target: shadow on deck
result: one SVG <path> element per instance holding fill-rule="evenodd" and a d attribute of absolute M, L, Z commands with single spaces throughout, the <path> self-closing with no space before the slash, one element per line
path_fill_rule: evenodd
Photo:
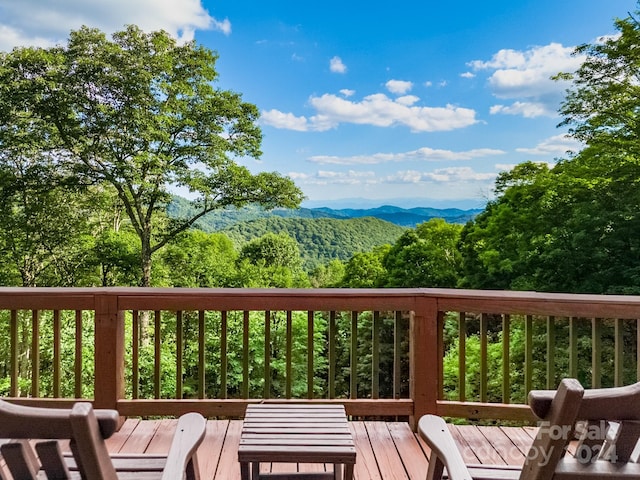
<path fill-rule="evenodd" d="M 357 457 L 354 479 L 368 480 L 425 479 L 429 454 L 429 448 L 411 430 L 408 424 L 403 422 L 355 421 L 349 423 L 356 443 Z M 536 433 L 536 427 L 511 427 L 459 426 L 449 426 L 466 462 L 473 463 L 521 465 Z M 208 420 L 206 438 L 198 452 L 198 460 L 203 480 L 240 480 L 240 471 L 237 454 L 242 424 L 242 420 Z M 116 434 L 106 442 L 111 453 L 167 453 L 177 420 L 141 420 L 129 418 Z M 274 464 L 261 464 L 261 470 L 265 472 L 304 472 L 331 471 L 333 465 L 311 464 Z"/>

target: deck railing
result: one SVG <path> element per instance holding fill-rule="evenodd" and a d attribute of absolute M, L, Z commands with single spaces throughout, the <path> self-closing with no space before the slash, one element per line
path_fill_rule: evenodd
<path fill-rule="evenodd" d="M 24 403 L 65 404 L 77 398 L 89 398 L 99 408 L 116 408 L 125 416 L 177 415 L 194 409 L 208 416 L 240 416 L 249 401 L 327 401 L 344 403 L 350 416 L 409 416 L 412 421 L 426 413 L 468 418 L 532 419 L 523 399 L 530 388 L 554 388 L 562 377 L 573 376 L 590 386 L 613 386 L 638 380 L 640 297 L 433 289 L 325 289 L 321 290 L 179 289 L 114 288 L 110 289 L 0 288 L 0 363 L 4 370 L 0 385 L 6 395 Z"/>

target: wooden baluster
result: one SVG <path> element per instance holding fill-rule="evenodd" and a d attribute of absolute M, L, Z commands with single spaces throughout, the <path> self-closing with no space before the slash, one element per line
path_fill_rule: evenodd
<path fill-rule="evenodd" d="M 286 355 L 285 364 L 286 375 L 285 384 L 285 398 L 292 398 L 292 385 L 293 381 L 292 364 L 292 347 L 293 341 L 292 318 L 292 312 L 287 310 L 286 315 L 286 350 L 285 357 Z"/>
<path fill-rule="evenodd" d="M 336 312 L 332 310 L 329 314 L 329 337 L 328 366 L 329 370 L 328 375 L 328 396 L 330 399 L 335 398 L 336 394 L 335 386 L 336 378 L 336 345 L 337 339 L 336 316 Z"/>
<path fill-rule="evenodd" d="M 155 311 L 154 314 L 154 395 L 157 400 L 161 397 L 161 311 Z"/>
<path fill-rule="evenodd" d="M 132 313 L 132 386 L 132 399 L 139 399 L 139 388 L 140 384 L 139 373 L 140 340 L 140 326 L 139 311 L 135 309 Z"/>
<path fill-rule="evenodd" d="M 265 311 L 264 324 L 264 333 L 265 331 L 264 339 L 265 343 L 264 348 L 264 398 L 269 400 L 271 393 L 271 369 L 270 365 L 271 357 L 271 311 Z"/>
<path fill-rule="evenodd" d="M 569 320 L 569 377 L 574 378 L 578 378 L 578 319 L 574 317 L 570 317 Z"/>
<path fill-rule="evenodd" d="M 350 368 L 350 399 L 357 399 L 357 381 L 358 349 L 358 311 L 351 311 L 351 345 Z"/>
<path fill-rule="evenodd" d="M 308 311 L 307 328 L 307 395 L 308 399 L 314 399 L 314 356 L 315 352 L 314 345 L 314 326 L 315 320 L 313 311 Z"/>
<path fill-rule="evenodd" d="M 18 381 L 19 377 L 18 350 L 18 325 L 17 310 L 11 310 L 10 315 L 10 355 L 11 359 L 10 380 L 10 395 L 13 397 L 17 397 L 19 392 L 19 386 Z"/>
<path fill-rule="evenodd" d="M 602 343 L 602 319 L 598 318 L 593 318 L 592 321 L 592 388 L 601 388 L 601 357 L 602 349 L 601 351 Z"/>
<path fill-rule="evenodd" d="M 614 321 L 614 386 L 623 386 L 624 354 L 624 329 L 623 320 L 616 318 Z"/>
<path fill-rule="evenodd" d="M 249 398 L 249 337 L 250 329 L 249 312 L 244 310 L 243 315 L 243 398 Z"/>
<path fill-rule="evenodd" d="M 225 399 L 227 398 L 227 388 L 228 366 L 227 356 L 228 344 L 228 315 L 227 311 L 221 311 L 221 326 L 220 349 L 221 360 L 220 371 L 220 398 Z"/>
<path fill-rule="evenodd" d="M 381 320 L 379 311 L 373 312 L 372 337 L 372 373 L 371 386 L 372 390 L 371 395 L 373 399 L 379 399 L 379 386 L 380 364 L 380 324 Z"/>
<path fill-rule="evenodd" d="M 510 403 L 511 390 L 510 381 L 510 315 L 506 314 L 502 316 L 502 362 L 503 384 L 502 399 L 503 403 Z"/>
<path fill-rule="evenodd" d="M 459 312 L 458 317 L 458 377 L 459 401 L 463 402 L 466 401 L 466 312 Z"/>
<path fill-rule="evenodd" d="M 31 348 L 32 366 L 32 380 L 31 393 L 32 397 L 36 398 L 40 396 L 39 386 L 40 382 L 40 340 L 39 317 L 39 310 L 32 310 L 32 344 Z"/>
<path fill-rule="evenodd" d="M 198 313 L 198 386 L 199 384 L 198 393 L 198 398 L 203 400 L 206 396 L 206 336 L 205 315 L 205 311 L 201 310 Z M 223 390 L 223 398 L 226 398 L 226 391 Z M 226 355 L 222 352 L 222 358 Z"/>
<path fill-rule="evenodd" d="M 480 320 L 480 384 L 479 388 L 480 398 L 480 402 L 487 402 L 487 393 L 488 371 L 488 314 L 482 313 Z"/>
<path fill-rule="evenodd" d="M 61 398 L 61 332 L 60 310 L 54 310 L 53 313 L 53 394 L 54 398 Z"/>
<path fill-rule="evenodd" d="M 75 380 L 74 385 L 75 389 L 74 393 L 76 398 L 82 398 L 82 378 L 83 356 L 83 326 L 82 311 L 76 309 L 75 314 L 75 345 L 74 368 L 74 378 Z"/>
<path fill-rule="evenodd" d="M 183 354 L 184 350 L 183 331 L 183 311 L 177 311 L 176 314 L 176 386 L 175 399 L 181 399 L 183 395 Z"/>
<path fill-rule="evenodd" d="M 401 380 L 402 368 L 401 370 L 402 362 L 402 337 L 403 331 L 401 323 L 402 323 L 402 311 L 396 311 L 394 318 L 394 361 L 393 370 L 394 368 L 393 377 L 393 398 L 398 399 L 401 397 L 401 387 L 402 385 Z"/>
<path fill-rule="evenodd" d="M 550 315 L 547 319 L 547 378 L 546 389 L 556 389 L 555 378 L 555 362 L 556 340 L 555 317 Z"/>

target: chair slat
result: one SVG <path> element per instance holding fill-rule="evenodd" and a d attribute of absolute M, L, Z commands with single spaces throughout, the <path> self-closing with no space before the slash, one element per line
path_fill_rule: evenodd
<path fill-rule="evenodd" d="M 3 444 L 0 449 L 12 476 L 14 480 L 36 480 L 40 466 L 34 451 L 28 441 L 24 440 Z"/>
<path fill-rule="evenodd" d="M 45 471 L 48 479 L 51 480 L 69 480 L 71 476 L 58 442 L 55 440 L 36 442 L 36 450 L 44 471 Z"/>

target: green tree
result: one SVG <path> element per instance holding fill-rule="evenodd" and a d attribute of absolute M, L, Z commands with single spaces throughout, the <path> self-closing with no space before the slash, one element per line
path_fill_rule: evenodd
<path fill-rule="evenodd" d="M 536 285 L 533 277 L 537 267 L 535 264 L 546 244 L 550 242 L 550 231 L 549 220 L 556 217 L 555 213 L 559 208 L 555 176 L 550 173 L 546 164 L 525 162 L 498 176 L 495 185 L 496 199 L 488 203 L 486 209 L 471 222 L 467 223 L 461 233 L 459 246 L 462 256 L 462 277 L 458 285 L 465 287 L 487 289 L 536 289 Z"/>
<path fill-rule="evenodd" d="M 162 253 L 162 259 L 168 271 L 168 284 L 177 287 L 222 287 L 230 285 L 236 273 L 235 264 L 238 255 L 231 241 L 226 235 L 220 233 L 210 234 L 196 230 L 190 230 L 177 237 Z"/>
<path fill-rule="evenodd" d="M 51 159 L 77 183 L 108 184 L 113 186 L 140 241 L 142 287 L 151 285 L 152 255 L 212 210 L 230 205 L 261 204 L 269 208 L 277 206 L 297 207 L 303 195 L 292 181 L 275 173 L 252 174 L 236 162 L 235 158 L 260 156 L 261 132 L 256 123 L 258 111 L 254 105 L 244 102 L 239 94 L 214 88 L 216 54 L 192 42 L 180 45 L 165 32 L 144 33 L 134 25 L 108 39 L 100 30 L 85 28 L 71 32 L 67 45 L 50 48 L 18 48 L 0 55 L 0 142 L 0 150 L 21 146 L 41 152 L 42 156 Z M 195 214 L 170 222 L 157 214 L 165 211 L 171 199 L 170 186 L 184 186 L 194 194 Z"/>
<path fill-rule="evenodd" d="M 386 287 L 455 287 L 460 271 L 461 256 L 457 246 L 462 226 L 457 224 L 450 224 L 442 219 L 432 219 L 417 226 L 415 230 L 410 230 L 403 234 L 388 252 L 384 259 L 384 265 L 387 271 Z"/>
<path fill-rule="evenodd" d="M 464 229 L 461 244 L 464 261 L 464 278 L 460 285 L 476 288 L 501 288 L 593 293 L 640 293 L 640 240 L 637 235 L 640 224 L 640 153 L 638 138 L 640 114 L 640 24 L 630 17 L 615 22 L 621 35 L 578 47 L 576 53 L 585 55 L 586 60 L 574 75 L 562 74 L 558 78 L 572 79 L 573 83 L 559 112 L 565 117 L 561 125 L 569 126 L 571 135 L 587 144 L 580 152 L 560 161 L 551 169 L 528 162 L 500 175 L 496 182 L 497 199 L 488 205 L 487 209 Z"/>
<path fill-rule="evenodd" d="M 94 262 L 97 266 L 100 272 L 101 286 L 128 286 L 135 285 L 140 276 L 140 262 L 139 243 L 136 233 L 130 230 L 105 230 L 96 236 L 94 251 Z"/>
<path fill-rule="evenodd" d="M 237 264 L 238 271 L 237 286 L 248 287 L 275 287 L 280 288 L 303 287 L 309 286 L 308 277 L 301 267 L 302 263 L 298 244 L 296 240 L 284 233 L 277 234 L 269 233 L 249 242 L 242 247 Z"/>
<path fill-rule="evenodd" d="M 301 266 L 300 249 L 297 241 L 284 233 L 277 234 L 273 233 L 268 233 L 260 237 L 249 242 L 242 247 L 239 257 L 240 261 L 247 260 L 252 263 L 263 263 L 268 266 L 287 267 L 298 270 Z"/>
<path fill-rule="evenodd" d="M 325 265 L 321 265 L 315 268 L 310 276 L 311 286 L 314 288 L 322 288 L 335 287 L 340 285 L 345 273 L 345 263 L 337 259 L 331 261 Z"/>
<path fill-rule="evenodd" d="M 72 286 L 80 282 L 86 269 L 86 260 L 91 248 L 88 198 L 81 192 L 68 188 L 51 162 L 38 157 L 36 152 L 18 152 L 11 149 L 0 152 L 0 256 L 4 267 L 0 278 L 5 285 L 35 286 L 40 285 Z"/>
<path fill-rule="evenodd" d="M 387 271 L 384 265 L 384 259 L 391 247 L 389 244 L 374 248 L 371 252 L 356 253 L 347 263 L 345 267 L 344 276 L 341 283 L 343 287 L 356 288 L 370 288 L 382 286 L 386 280 L 387 276 Z"/>

